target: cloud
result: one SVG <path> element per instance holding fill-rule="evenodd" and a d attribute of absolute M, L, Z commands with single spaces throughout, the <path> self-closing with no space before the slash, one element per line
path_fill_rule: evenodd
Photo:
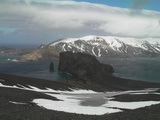
<path fill-rule="evenodd" d="M 133 2 L 132 8 L 135 9 L 141 9 L 145 6 L 150 2 L 154 0 L 132 0 Z"/>
<path fill-rule="evenodd" d="M 124 15 L 125 16 L 119 15 L 121 16 L 117 16 L 111 17 L 112 19 L 103 25 L 99 27 L 101 28 L 99 29 L 102 29 L 106 31 L 107 32 L 115 34 L 116 35 L 123 36 L 127 35 L 125 36 L 140 37 L 160 37 L 159 32 L 160 32 L 160 28 L 158 26 L 158 18 L 149 18 L 137 16 L 135 17 L 126 16 Z"/>
<path fill-rule="evenodd" d="M 106 35 L 125 36 L 142 37 L 160 37 L 160 26 L 159 28 L 160 13 L 158 12 L 143 10 L 139 13 L 135 13 L 134 15 L 130 14 L 132 10 L 128 9 L 112 7 L 104 5 L 88 3 L 86 2 L 76 2 L 72 0 L 59 1 L 53 0 L 46 0 L 44 3 L 44 0 L 15 0 L 14 2 L 10 0 L 1 0 L 0 5 L 0 26 L 4 26 L 13 27 L 13 28 L 17 27 L 20 29 L 16 32 L 21 32 L 21 34 L 29 34 L 33 36 L 41 36 L 42 34 L 51 37 L 56 36 L 67 37 L 68 34 L 70 37 L 74 37 L 78 35 L 85 35 L 89 34 Z"/>

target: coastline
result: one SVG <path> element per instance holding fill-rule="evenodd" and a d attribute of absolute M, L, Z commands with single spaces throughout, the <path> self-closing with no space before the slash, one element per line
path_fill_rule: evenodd
<path fill-rule="evenodd" d="M 4 84 L 14 86 L 12 85 L 16 85 L 20 84 L 26 86 L 26 85 L 30 85 L 35 86 L 40 88 L 45 89 L 45 87 L 54 88 L 52 89 L 58 90 L 60 89 L 69 90 L 68 88 L 86 89 L 88 89 L 100 92 L 111 91 L 117 91 L 134 90 L 139 90 L 147 88 L 160 88 L 160 83 L 144 81 L 136 80 L 121 78 L 113 76 L 112 75 L 108 76 L 108 78 L 110 81 L 110 83 L 106 86 L 105 86 L 101 84 L 96 84 L 98 85 L 92 84 L 87 84 L 87 85 L 82 83 L 82 82 L 77 81 L 70 79 L 72 80 L 54 81 L 44 79 L 34 78 L 22 76 L 9 74 L 4 73 L 0 73 L 0 79 L 5 79 L 5 83 L 4 81 L 0 81 L 0 82 L 4 82 Z M 106 84 L 108 81 L 109 80 L 106 80 Z"/>

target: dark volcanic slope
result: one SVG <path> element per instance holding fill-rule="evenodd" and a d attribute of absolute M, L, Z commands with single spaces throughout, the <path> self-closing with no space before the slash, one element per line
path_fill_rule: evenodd
<path fill-rule="evenodd" d="M 12 75 L 0 73 L 0 81 L 2 78 L 2 82 L 1 80 L 0 83 L 2 83 L 4 85 L 15 86 L 13 85 L 17 86 L 21 85 L 29 88 L 29 85 L 37 87 L 41 89 L 46 89 L 46 87 L 49 88 L 56 90 L 71 90 L 68 88 L 84 89 L 91 89 L 97 91 L 101 91 L 103 90 L 99 87 L 101 86 L 93 85 L 86 85 L 79 83 L 75 82 L 77 83 L 72 82 L 62 81 L 59 82 L 47 80 L 35 78 L 24 77 L 15 75 Z M 4 80 L 6 81 L 3 81 Z"/>
<path fill-rule="evenodd" d="M 57 100 L 56 98 L 43 94 L 39 92 L 30 91 L 11 88 L 6 88 L 0 87 L 0 120 L 83 120 L 81 119 L 89 120 L 159 120 L 160 118 L 160 105 L 156 105 L 148 107 L 117 113 L 106 115 L 99 116 L 91 115 L 93 116 L 87 115 L 76 114 L 54 111 L 45 109 L 41 107 L 40 107 L 33 103 L 31 101 L 36 98 L 44 98 L 53 100 Z M 44 80 L 40 80 L 31 78 L 21 77 L 10 75 L 0 74 L 0 83 L 2 83 L 6 85 L 17 85 L 19 84 L 27 86 L 28 85 L 32 85 L 37 87 L 40 88 L 48 87 L 56 89 L 67 89 L 68 87 L 72 87 L 72 86 L 65 84 L 50 81 Z M 125 95 L 124 96 L 118 97 L 116 98 L 118 99 L 128 101 L 125 99 L 127 99 Z M 146 96 L 141 95 L 141 98 L 145 98 Z M 22 104 L 20 104 L 12 103 L 14 102 L 18 102 Z M 153 96 L 150 96 L 151 101 Z M 147 98 L 149 97 L 148 95 Z"/>
<path fill-rule="evenodd" d="M 28 87 L 28 85 L 35 86 L 42 89 L 45 89 L 46 87 L 55 89 L 56 90 L 60 89 L 64 90 L 68 90 L 68 87 L 73 87 L 67 84 L 60 83 L 52 81 L 40 79 L 32 78 L 25 77 L 13 75 L 5 74 L 1 74 L 0 72 L 0 79 L 5 80 L 5 81 L 0 82 L 3 83 L 5 85 L 11 85 L 9 86 L 17 85 L 18 87 L 18 84 L 22 85 L 26 87 Z"/>

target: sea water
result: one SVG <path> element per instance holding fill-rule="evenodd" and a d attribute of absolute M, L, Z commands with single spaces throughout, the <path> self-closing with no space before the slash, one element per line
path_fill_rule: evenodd
<path fill-rule="evenodd" d="M 0 73 L 4 73 L 16 75 L 25 76 L 29 77 L 45 79 L 50 80 L 57 81 L 59 80 L 70 79 L 71 77 L 72 76 L 66 73 L 63 73 L 58 71 L 58 66 L 59 62 L 58 60 L 46 61 L 40 61 L 24 62 L 18 61 L 15 59 L 19 57 L 18 56 L 8 55 L 4 55 L 0 54 Z M 50 72 L 49 68 L 50 62 L 53 62 L 54 64 L 54 71 Z"/>
<path fill-rule="evenodd" d="M 0 73 L 6 73 L 11 74 L 24 76 L 38 78 L 56 81 L 67 79 L 71 79 L 71 75 L 64 73 L 58 71 L 58 66 L 59 62 L 58 60 L 50 61 L 42 61 L 22 62 L 14 60 L 19 57 L 18 56 L 6 55 L 0 54 Z M 115 71 L 114 75 L 119 77 L 133 79 L 148 81 L 155 82 L 160 82 L 160 57 L 153 57 L 151 58 L 98 58 L 99 61 L 103 63 L 112 65 Z M 49 67 L 51 61 L 52 62 L 54 63 L 55 70 L 52 72 L 49 71 Z"/>
<path fill-rule="evenodd" d="M 114 75 L 119 77 L 133 79 L 145 81 L 156 82 L 160 82 L 160 57 L 140 57 L 138 58 L 99 58 L 99 61 L 103 63 L 112 65 L 115 71 Z"/>

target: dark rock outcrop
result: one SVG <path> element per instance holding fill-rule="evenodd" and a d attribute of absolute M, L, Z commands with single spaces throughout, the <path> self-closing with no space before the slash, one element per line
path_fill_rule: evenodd
<path fill-rule="evenodd" d="M 50 73 L 51 72 L 55 71 L 54 70 L 54 63 L 52 61 L 49 66 Z"/>
<path fill-rule="evenodd" d="M 83 83 L 81 84 L 86 85 L 87 88 L 91 86 L 94 88 L 96 87 L 101 88 L 104 90 L 112 91 L 119 90 L 131 90 L 149 88 L 159 88 L 160 86 L 160 84 L 158 83 L 154 83 L 142 81 L 119 78 L 112 75 L 112 74 L 114 71 L 113 67 L 112 66 L 101 63 L 93 56 L 88 54 L 82 53 L 63 52 L 60 54 L 59 68 L 58 66 L 59 71 L 70 73 L 73 77 L 73 80 L 67 82 L 69 82 L 72 84 L 75 82 L 76 85 L 80 83 Z"/>
<path fill-rule="evenodd" d="M 59 71 L 66 72 L 72 74 L 74 80 L 80 81 L 79 80 L 84 82 L 85 83 L 91 82 L 91 83 L 95 82 L 94 83 L 98 81 L 99 82 L 103 82 L 104 78 L 105 80 L 107 76 L 112 74 L 114 71 L 113 67 L 112 66 L 100 63 L 95 57 L 96 56 L 88 55 L 90 54 L 81 53 L 64 52 L 60 53 L 60 58 L 59 67 Z"/>

